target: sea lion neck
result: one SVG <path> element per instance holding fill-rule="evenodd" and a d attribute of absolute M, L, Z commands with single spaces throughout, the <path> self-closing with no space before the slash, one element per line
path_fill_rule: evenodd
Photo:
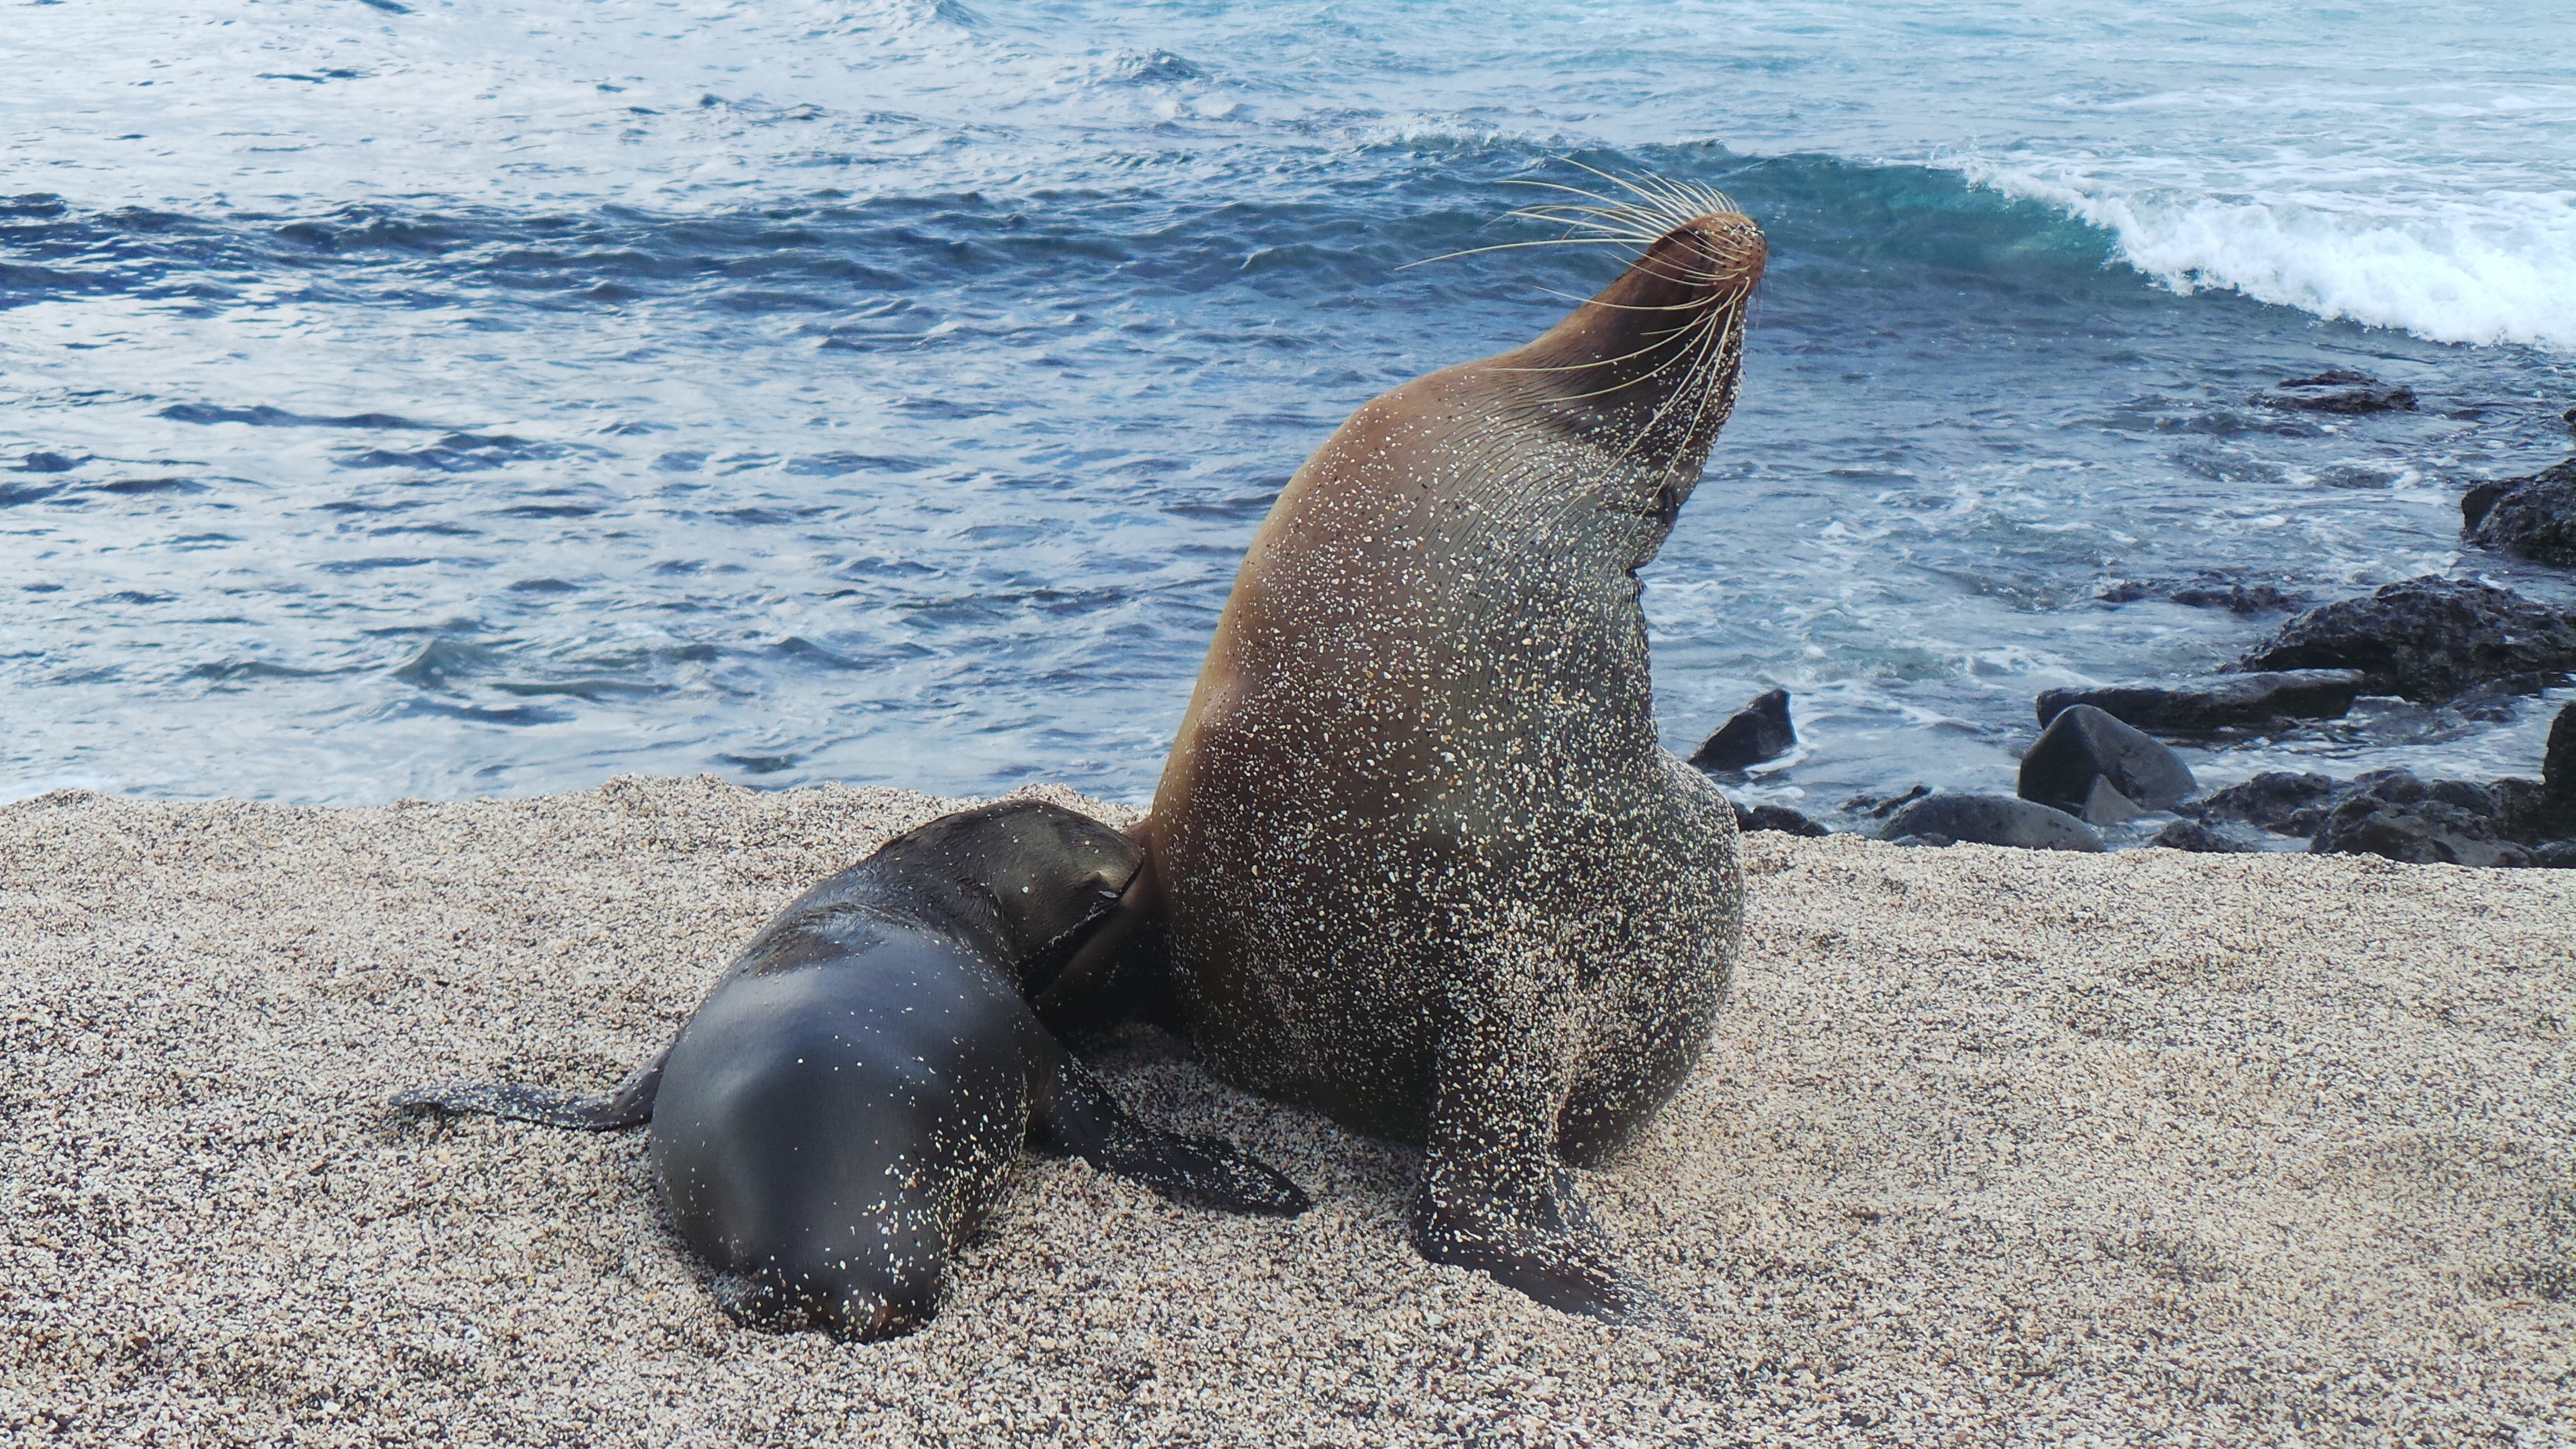
<path fill-rule="evenodd" d="M 1711 212 L 1669 229 L 1612 282 L 1532 342 L 1479 366 L 1517 376 L 1522 394 L 1544 405 L 1564 429 L 1660 473 L 1697 474 L 1729 414 L 1738 390 L 1746 313 L 1768 257 L 1759 225 L 1738 212 Z"/>

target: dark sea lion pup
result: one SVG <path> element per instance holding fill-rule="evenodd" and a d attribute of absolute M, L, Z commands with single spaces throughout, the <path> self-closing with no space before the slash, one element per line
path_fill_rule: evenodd
<path fill-rule="evenodd" d="M 1743 882 L 1732 808 L 1707 779 L 1659 747 L 1638 574 L 1670 533 L 1737 395 L 1748 304 L 1767 260 L 1761 229 L 1719 195 L 1683 185 L 1639 180 L 1630 196 L 1536 212 L 1632 250 L 1626 272 L 1527 346 L 1418 378 L 1362 406 L 1292 477 L 1248 550 L 1141 835 L 1149 860 L 1108 927 L 1037 1006 L 1067 1031 L 1083 1027 L 1083 1005 L 1138 992 L 1137 1014 L 1173 1018 L 1218 1075 L 1258 1093 L 1314 1106 L 1363 1131 L 1425 1144 L 1425 1176 L 1409 1212 L 1412 1243 L 1430 1260 L 1481 1269 L 1546 1304 L 1612 1319 L 1664 1318 L 1651 1295 L 1620 1272 L 1561 1164 L 1592 1167 L 1634 1136 L 1681 1086 L 1701 1053 L 1728 985 L 1742 926 Z M 1157 933 L 1168 935 L 1167 982 L 1136 965 Z"/>
<path fill-rule="evenodd" d="M 1221 1141 L 1181 1137 L 1139 1123 L 1037 1022 L 1024 996 L 1059 969 L 1139 867 L 1139 850 L 1107 826 L 1056 806 L 1022 799 L 952 814 L 911 831 L 805 893 L 758 932 L 664 1052 L 606 1096 L 583 1098 L 515 1086 L 444 1087 L 404 1094 L 397 1106 L 498 1115 L 591 1130 L 651 1122 L 653 1171 L 680 1236 L 715 1266 L 718 1302 L 740 1322 L 772 1329 L 818 1326 L 865 1341 L 909 1332 L 935 1315 L 949 1256 L 988 1214 L 1023 1143 L 1070 1154 L 1184 1200 L 1240 1211 L 1295 1214 L 1309 1201 L 1288 1179 Z"/>

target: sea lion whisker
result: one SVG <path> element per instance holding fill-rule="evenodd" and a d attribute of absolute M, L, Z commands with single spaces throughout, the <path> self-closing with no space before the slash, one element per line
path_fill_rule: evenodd
<path fill-rule="evenodd" d="M 1526 208 L 1507 214 L 1511 218 L 1587 232 L 1598 238 L 1619 240 L 1643 248 L 1652 247 L 1666 233 L 1662 229 L 1622 220 L 1603 220 L 1587 216 L 1571 208 Z"/>
<path fill-rule="evenodd" d="M 1561 183 L 1527 178 L 1507 178 L 1505 184 L 1554 190 L 1583 197 L 1600 203 L 1606 207 L 1641 210 L 1636 203 L 1582 188 Z M 1577 162 L 1569 162 L 1579 168 L 1617 183 L 1617 179 Z"/>
<path fill-rule="evenodd" d="M 1600 204 L 1597 208 L 1586 208 L 1653 232 L 1658 236 L 1693 217 L 1684 215 L 1677 220 L 1662 207 L 1646 205 L 1556 183 L 1525 180 L 1515 180 L 1509 183 L 1559 191 Z M 1576 210 L 1572 203 L 1544 203 L 1548 206 Z"/>
<path fill-rule="evenodd" d="M 1697 322 L 1691 322 L 1659 333 L 1659 340 L 1647 346 L 1619 356 L 1572 364 L 1496 366 L 1486 367 L 1486 371 L 1516 373 L 1555 373 L 1578 372 L 1611 365 L 1649 355 L 1671 346 L 1674 338 L 1686 332 Z M 1587 396 L 1597 396 L 1629 387 L 1652 378 L 1657 373 L 1652 371 L 1643 376 Z"/>
<path fill-rule="evenodd" d="M 1710 208 L 1695 206 L 1695 199 L 1662 179 L 1636 174 L 1622 174 L 1619 179 L 1640 195 L 1652 198 L 1656 210 L 1677 218 L 1677 224 L 1694 218 Z"/>
<path fill-rule="evenodd" d="M 1670 229 L 1661 216 L 1628 205 L 1605 206 L 1587 206 L 1569 202 L 1544 202 L 1514 210 L 1510 215 L 1542 219 L 1585 218 L 1589 223 L 1612 223 L 1636 229 L 1640 234 L 1658 238 Z"/>
<path fill-rule="evenodd" d="M 1676 227 L 1687 224 L 1705 211 L 1683 211 L 1684 201 L 1680 198 L 1658 192 L 1627 175 L 1610 173 L 1568 157 L 1562 159 L 1568 164 L 1599 177 L 1644 199 L 1648 204 L 1643 209 Z M 1721 193 L 1718 198 L 1724 205 L 1706 209 L 1741 214 Z M 1656 177 L 1651 184 L 1658 186 L 1668 184 Z M 1594 198 L 1607 202 L 1609 198 Z"/>
<path fill-rule="evenodd" d="M 1652 381 L 1685 359 L 1694 359 L 1705 350 L 1705 338 L 1693 339 L 1685 334 L 1674 355 L 1639 377 L 1607 388 L 1563 398 L 1562 401 L 1578 401 L 1604 396 Z M 1638 437 L 1613 457 L 1624 458 L 1638 440 L 1650 433 L 1681 393 L 1679 386 L 1639 432 Z M 1692 327 L 1704 331 L 1711 323 L 1704 315 L 1692 323 Z M 1695 359 L 1684 372 L 1684 383 L 1697 367 Z"/>
<path fill-rule="evenodd" d="M 1676 210 L 1683 221 L 1714 213 L 1742 215 L 1741 210 L 1724 191 L 1691 180 L 1659 177 L 1643 172 L 1622 174 L 1621 180 L 1642 194 L 1655 195 Z"/>
<path fill-rule="evenodd" d="M 1578 302 L 1586 302 L 1612 310 L 1643 312 L 1667 311 L 1672 312 L 1704 310 L 1713 304 L 1714 298 L 1702 298 L 1688 302 L 1671 304 L 1639 304 L 1611 302 L 1541 286 L 1538 291 L 1545 295 Z M 1705 285 L 1718 279 L 1695 279 L 1697 283 Z"/>
<path fill-rule="evenodd" d="M 1579 236 L 1597 242 L 1614 242 L 1644 252 L 1661 239 L 1661 233 L 1645 229 L 1629 229 L 1609 224 L 1535 212 L 1513 213 L 1516 218 L 1541 224 L 1564 227 L 1568 238 Z"/>
<path fill-rule="evenodd" d="M 1685 220 L 1711 214 L 1743 214 L 1730 197 L 1723 191 L 1692 181 L 1645 177 L 1640 182 L 1658 188 L 1674 206 L 1686 212 Z"/>
<path fill-rule="evenodd" d="M 1665 331 L 1656 343 L 1620 356 L 1581 363 L 1558 365 L 1496 366 L 1483 369 L 1492 372 L 1537 373 L 1577 372 L 1614 364 L 1654 353 L 1674 345 L 1673 339 L 1687 331 L 1694 323 Z M 1675 359 L 1668 360 L 1640 376 L 1597 391 L 1560 399 L 1568 401 L 1607 395 L 1651 380 Z"/>
<path fill-rule="evenodd" d="M 1705 334 L 1698 342 L 1691 364 L 1680 382 L 1644 425 L 1614 457 L 1622 461 L 1649 437 L 1660 424 L 1665 416 L 1691 389 L 1690 385 L 1698 376 L 1710 356 L 1712 346 L 1723 333 L 1721 320 L 1724 312 L 1708 314 L 1698 322 Z"/>
<path fill-rule="evenodd" d="M 1736 304 L 1741 298 L 1728 302 L 1713 324 L 1723 329 L 1717 343 L 1716 365 L 1722 372 L 1726 353 L 1731 349 L 1740 356 L 1742 330 L 1740 313 Z M 1714 386 L 1702 386 L 1699 404 L 1684 432 L 1685 442 L 1697 436 L 1699 425 L 1706 412 L 1707 405 L 1717 390 Z M 1730 398 L 1727 411 L 1731 412 L 1732 402 Z"/>
<path fill-rule="evenodd" d="M 1452 259 L 1505 250 L 1559 246 L 1587 246 L 1596 247 L 1625 245 L 1624 241 L 1607 238 L 1576 238 L 1571 237 L 1504 243 L 1456 251 L 1398 265 L 1396 269 L 1402 270 Z"/>

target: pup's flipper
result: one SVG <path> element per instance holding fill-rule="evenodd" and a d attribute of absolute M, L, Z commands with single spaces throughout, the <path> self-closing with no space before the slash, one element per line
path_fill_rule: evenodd
<path fill-rule="evenodd" d="M 453 1083 L 406 1091 L 392 1099 L 391 1106 L 399 1112 L 437 1112 L 447 1114 L 487 1114 L 561 1128 L 596 1131 L 630 1127 L 650 1120 L 668 1050 L 668 1046 L 633 1071 L 610 1094 L 583 1096 L 521 1085 Z"/>
<path fill-rule="evenodd" d="M 1103 1170 L 1134 1180 L 1177 1200 L 1229 1211 L 1293 1217 L 1311 1207 L 1311 1199 L 1288 1177 L 1222 1139 L 1183 1136 L 1150 1126 L 1131 1116 L 1089 1069 L 1059 1049 L 1058 1059 L 1043 1077 L 1032 1125 L 1032 1144 L 1080 1157 Z"/>

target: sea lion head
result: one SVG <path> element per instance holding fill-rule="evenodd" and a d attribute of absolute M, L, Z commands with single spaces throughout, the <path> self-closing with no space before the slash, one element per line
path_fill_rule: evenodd
<path fill-rule="evenodd" d="M 1745 336 L 1751 304 L 1768 260 L 1762 229 L 1722 193 L 1695 184 L 1649 178 L 1606 178 L 1627 191 L 1621 197 L 1574 190 L 1580 201 L 1527 208 L 1514 215 L 1567 226 L 1562 242 L 1616 246 L 1634 255 L 1620 276 L 1531 343 L 1468 368 L 1510 382 L 1516 404 L 1555 435 L 1599 456 L 1585 472 L 1603 483 L 1602 508 L 1646 518 L 1630 568 L 1651 559 L 1693 489 L 1740 390 Z"/>
<path fill-rule="evenodd" d="M 878 856 L 923 873 L 915 888 L 947 926 L 986 948 L 1011 970 L 1023 995 L 1045 984 L 1102 921 L 1143 862 L 1140 848 L 1104 823 L 1045 801 L 1016 798 L 944 816 L 887 843 Z"/>

